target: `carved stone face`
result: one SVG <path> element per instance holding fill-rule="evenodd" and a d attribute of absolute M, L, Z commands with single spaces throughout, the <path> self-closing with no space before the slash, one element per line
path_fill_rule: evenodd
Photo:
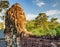
<path fill-rule="evenodd" d="M 21 6 L 17 3 L 13 5 L 7 12 L 7 14 L 5 18 L 5 30 L 6 28 L 5 33 L 11 33 L 9 34 L 13 33 L 11 32 L 21 34 L 25 34 L 25 36 L 29 34 L 29 35 L 33 33 L 27 32 L 26 27 L 26 19 L 25 14 Z"/>
<path fill-rule="evenodd" d="M 7 16 L 6 16 L 6 19 L 8 17 L 8 19 L 6 21 L 7 24 L 6 24 L 6 27 L 11 28 L 11 27 L 16 28 L 18 32 L 21 33 L 22 31 L 26 31 L 25 25 L 26 26 L 26 17 L 25 17 L 25 14 L 22 8 L 21 8 L 21 6 L 17 3 L 12 6 L 11 8 L 7 11 Z M 10 23 L 8 23 L 10 21 Z M 9 25 L 9 27 L 7 25 Z M 10 26 L 11 24 L 12 26 Z M 10 24 L 10 23 L 12 23 Z"/>

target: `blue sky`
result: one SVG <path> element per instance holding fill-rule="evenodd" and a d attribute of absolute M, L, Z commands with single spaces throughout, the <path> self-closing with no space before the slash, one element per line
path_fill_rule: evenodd
<path fill-rule="evenodd" d="M 53 17 L 57 17 L 59 22 L 60 20 L 60 0 L 9 0 L 10 4 L 10 6 L 11 6 L 16 3 L 19 3 L 21 5 L 25 12 L 26 18 L 29 20 L 34 19 L 37 15 L 38 17 L 38 14 L 43 12 L 47 14 L 50 18 Z"/>
<path fill-rule="evenodd" d="M 10 4 L 11 5 L 17 3 L 19 3 L 21 5 L 25 12 L 26 16 L 28 20 L 33 19 L 37 16 L 38 16 L 38 14 L 43 12 L 47 14 L 50 18 L 53 17 L 57 17 L 59 22 L 60 18 L 60 0 L 9 0 Z"/>

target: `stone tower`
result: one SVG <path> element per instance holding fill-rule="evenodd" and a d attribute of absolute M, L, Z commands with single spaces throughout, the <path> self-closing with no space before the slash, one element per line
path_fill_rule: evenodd
<path fill-rule="evenodd" d="M 8 30 L 11 31 L 9 30 L 11 27 L 16 28 L 16 29 L 18 32 L 19 33 L 27 31 L 26 30 L 26 19 L 25 14 L 23 10 L 19 4 L 17 3 L 13 5 L 7 12 L 7 16 L 4 18 L 6 18 L 5 21 L 5 27 L 7 28 L 4 28 Z M 9 29 L 8 29 L 8 28 L 9 28 Z"/>
<path fill-rule="evenodd" d="M 26 19 L 24 11 L 21 6 L 17 3 L 13 5 L 12 6 L 7 12 L 7 14 L 5 18 L 5 32 L 4 30 L 6 40 L 7 42 L 7 47 L 18 47 L 17 44 L 20 45 L 21 44 L 17 41 L 21 41 L 20 40 L 21 35 L 26 33 L 27 32 L 26 27 Z M 17 36 L 18 36 L 18 37 L 17 38 Z M 19 43 L 20 44 L 18 44 L 18 43 Z"/>

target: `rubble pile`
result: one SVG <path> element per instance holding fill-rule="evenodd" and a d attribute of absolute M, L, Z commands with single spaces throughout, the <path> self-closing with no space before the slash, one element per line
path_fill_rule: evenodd
<path fill-rule="evenodd" d="M 21 39 L 21 47 L 60 47 L 60 39 L 55 39 L 54 37 L 44 36 L 38 36 L 40 37 L 34 36 L 29 36 L 31 37 Z"/>

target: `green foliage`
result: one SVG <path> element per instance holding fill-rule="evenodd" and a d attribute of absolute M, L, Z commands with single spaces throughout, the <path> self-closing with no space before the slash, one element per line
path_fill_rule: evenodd
<path fill-rule="evenodd" d="M 4 30 L 4 25 L 1 21 L 0 24 L 0 30 Z"/>
<path fill-rule="evenodd" d="M 56 29 L 55 27 L 56 32 L 56 36 L 60 36 L 60 24 Z"/>
<path fill-rule="evenodd" d="M 42 35 L 47 35 L 56 36 L 60 36 L 60 23 L 58 21 L 57 23 L 57 18 L 51 18 L 51 20 L 49 21 L 47 21 L 48 19 L 47 15 L 45 13 L 41 13 L 34 19 L 36 20 L 33 20 L 27 21 L 27 26 L 26 26 L 28 31 L 30 31 L 34 34 L 33 35 L 41 36 Z"/>
<path fill-rule="evenodd" d="M 9 2 L 7 1 L 0 1 L 0 8 L 8 8 L 9 6 Z"/>
<path fill-rule="evenodd" d="M 9 6 L 9 1 L 7 0 L 0 0 L 0 12 L 1 12 L 5 15 L 0 16 L 0 19 L 3 20 L 4 20 L 5 17 L 3 17 L 7 14 L 5 13 L 3 13 L 3 8 L 5 11 L 6 13 L 6 11 Z M 4 30 L 4 22 L 0 22 L 0 30 Z"/>
<path fill-rule="evenodd" d="M 7 1 L 0 1 L 0 11 L 1 13 L 2 9 L 8 8 L 9 6 L 9 2 Z"/>
<path fill-rule="evenodd" d="M 30 31 L 35 28 L 34 25 L 34 20 L 30 20 L 32 21 L 27 21 L 27 26 L 26 27 L 28 31 Z"/>

